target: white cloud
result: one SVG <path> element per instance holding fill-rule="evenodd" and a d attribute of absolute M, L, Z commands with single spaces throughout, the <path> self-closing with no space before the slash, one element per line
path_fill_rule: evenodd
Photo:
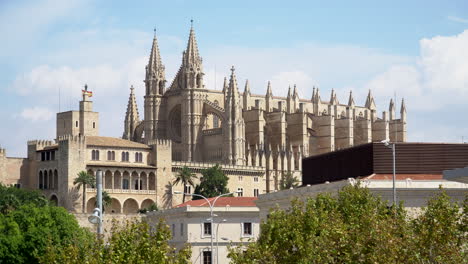
<path fill-rule="evenodd" d="M 30 108 L 24 108 L 20 114 L 21 118 L 35 122 L 42 121 L 47 121 L 51 120 L 54 116 L 54 111 L 53 113 L 50 109 L 43 107 L 34 107 Z"/>
<path fill-rule="evenodd" d="M 462 23 L 468 24 L 468 19 L 461 18 L 456 16 L 448 16 L 447 19 L 451 21 Z"/>

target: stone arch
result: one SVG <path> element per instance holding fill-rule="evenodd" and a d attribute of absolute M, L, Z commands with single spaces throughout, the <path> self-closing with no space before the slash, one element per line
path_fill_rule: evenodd
<path fill-rule="evenodd" d="M 148 177 L 146 173 L 144 172 L 143 171 L 140 175 L 140 182 L 141 180 L 140 190 L 147 190 L 148 188 Z"/>
<path fill-rule="evenodd" d="M 49 176 L 48 183 L 48 189 L 53 189 L 53 171 L 51 170 L 49 170 L 49 174 L 48 178 Z"/>
<path fill-rule="evenodd" d="M 39 189 L 43 189 L 43 172 L 41 171 L 39 171 L 38 181 L 38 185 Z"/>
<path fill-rule="evenodd" d="M 138 173 L 135 171 L 134 170 L 131 174 L 131 184 L 130 189 L 135 190 L 139 190 L 139 180 Z"/>
<path fill-rule="evenodd" d="M 156 190 L 156 178 L 154 173 L 152 172 L 150 172 L 148 178 L 149 190 Z"/>
<path fill-rule="evenodd" d="M 114 174 L 114 189 L 122 189 L 122 176 L 120 172 L 121 171 L 115 171 Z"/>
<path fill-rule="evenodd" d="M 151 199 L 145 199 L 141 204 L 141 209 L 143 209 L 147 208 L 153 204 L 156 203 Z"/>
<path fill-rule="evenodd" d="M 54 184 L 53 189 L 57 190 L 58 188 L 58 172 L 56 168 L 54 171 L 54 182 L 53 180 Z"/>
<path fill-rule="evenodd" d="M 140 122 L 136 127 L 134 130 L 134 134 L 133 141 L 137 142 L 141 142 L 143 137 L 144 129 L 144 127 L 143 122 Z"/>
<path fill-rule="evenodd" d="M 109 206 L 108 210 L 105 211 L 108 213 L 113 213 L 120 214 L 122 209 L 120 201 L 115 198 L 112 198 L 111 204 Z"/>
<path fill-rule="evenodd" d="M 54 206 L 58 206 L 58 199 L 56 195 L 54 194 L 53 193 L 50 197 L 51 204 L 56 205 Z"/>
<path fill-rule="evenodd" d="M 104 178 L 104 189 L 112 189 L 112 172 L 110 170 L 106 170 L 108 171 L 105 171 Z"/>
<path fill-rule="evenodd" d="M 124 171 L 122 177 L 122 189 L 130 189 L 131 184 L 130 179 L 130 175 L 128 171 Z"/>
<path fill-rule="evenodd" d="M 131 198 L 129 198 L 124 202 L 123 207 L 123 213 L 126 214 L 135 214 L 138 212 L 139 208 L 138 203 L 135 199 Z"/>
<path fill-rule="evenodd" d="M 43 189 L 48 189 L 48 172 L 49 171 L 45 170 L 43 176 Z"/>
<path fill-rule="evenodd" d="M 169 119 L 168 117 L 169 125 L 169 134 L 174 141 L 180 143 L 182 134 L 181 127 L 182 123 L 181 105 L 179 104 L 175 106 L 174 106 L 169 113 Z"/>
<path fill-rule="evenodd" d="M 87 204 L 86 202 L 87 213 L 93 213 L 93 211 L 96 206 L 96 198 L 94 197 L 90 197 L 92 198 L 88 199 Z"/>

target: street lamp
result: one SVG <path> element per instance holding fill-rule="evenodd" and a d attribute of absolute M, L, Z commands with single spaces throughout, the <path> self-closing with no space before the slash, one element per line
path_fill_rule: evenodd
<path fill-rule="evenodd" d="M 210 221 L 211 236 L 210 234 L 211 244 L 211 258 L 213 261 L 213 219 L 214 217 L 213 210 L 217 200 L 221 197 L 231 195 L 236 193 L 240 193 L 240 191 L 237 191 L 223 194 L 216 196 L 212 204 L 205 196 L 198 194 L 184 193 L 180 191 L 175 191 L 172 193 L 177 194 L 181 194 L 189 196 L 195 196 L 203 198 L 209 205 L 210 209 L 210 218 L 208 219 L 206 219 Z"/>
<path fill-rule="evenodd" d="M 96 174 L 97 197 L 97 208 L 94 209 L 92 215 L 88 217 L 88 221 L 93 224 L 97 224 L 97 232 L 98 236 L 102 235 L 103 233 L 102 225 L 103 219 L 102 197 L 102 171 L 98 170 Z"/>
<path fill-rule="evenodd" d="M 395 145 L 397 144 L 393 143 L 390 143 L 389 140 L 383 140 L 382 143 L 384 143 L 385 147 L 392 149 L 393 161 L 393 203 L 395 209 L 396 207 L 396 182 L 396 170 Z"/>
<path fill-rule="evenodd" d="M 221 222 L 218 223 L 216 231 L 216 246 L 217 252 L 216 259 L 216 263 L 219 263 L 219 254 L 218 239 L 218 233 L 219 227 L 221 223 L 225 223 L 227 221 L 226 219 L 222 219 Z M 221 239 L 223 239 L 222 237 Z"/>

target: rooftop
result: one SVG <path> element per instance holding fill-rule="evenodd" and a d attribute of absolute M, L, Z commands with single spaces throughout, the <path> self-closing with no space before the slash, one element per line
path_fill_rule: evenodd
<path fill-rule="evenodd" d="M 151 148 L 147 145 L 140 143 L 127 140 L 119 138 L 110 137 L 94 136 L 87 136 L 87 145 L 96 146 L 117 147 L 136 148 L 145 149 L 149 149 Z"/>
<path fill-rule="evenodd" d="M 228 206 L 233 207 L 256 207 L 255 201 L 259 198 L 255 197 L 220 197 L 216 202 L 215 207 L 224 207 Z M 209 205 L 207 201 L 203 199 L 199 199 L 201 200 L 194 200 L 188 201 L 182 204 L 175 206 L 176 208 L 180 207 L 193 206 L 204 207 L 208 207 Z M 209 201 L 212 202 L 217 198 L 214 197 L 212 198 L 208 198 Z"/>

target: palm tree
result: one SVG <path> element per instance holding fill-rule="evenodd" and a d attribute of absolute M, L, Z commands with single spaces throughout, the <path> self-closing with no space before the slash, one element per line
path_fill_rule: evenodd
<path fill-rule="evenodd" d="M 83 191 L 83 196 L 82 194 L 83 199 L 82 206 L 82 212 L 85 213 L 86 192 L 86 185 L 89 185 L 94 188 L 95 186 L 95 181 L 96 181 L 94 176 L 89 174 L 85 171 L 82 171 L 77 174 L 77 178 L 75 178 L 73 184 L 76 185 L 78 190 L 82 187 Z"/>
<path fill-rule="evenodd" d="M 176 178 L 173 183 L 175 185 L 179 184 L 177 183 L 182 183 L 184 187 L 188 185 L 194 187 L 194 179 L 197 179 L 197 176 L 186 166 L 184 166 L 181 170 L 176 177 Z M 184 189 L 183 202 L 184 203 L 185 201 L 185 191 Z"/>
<path fill-rule="evenodd" d="M 288 171 L 283 177 L 280 182 L 280 189 L 283 190 L 298 187 L 299 185 L 299 180 L 290 173 Z"/>

